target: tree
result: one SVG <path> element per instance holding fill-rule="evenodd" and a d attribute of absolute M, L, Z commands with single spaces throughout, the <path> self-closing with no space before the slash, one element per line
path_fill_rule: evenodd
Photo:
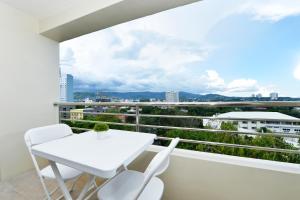
<path fill-rule="evenodd" d="M 214 133 L 202 131 L 193 131 L 175 130 L 171 130 L 166 133 L 166 137 L 179 137 L 183 139 L 188 139 L 202 141 L 207 141 L 225 143 L 246 145 L 255 146 L 271 147 L 275 148 L 288 149 L 297 149 L 285 141 L 284 138 L 271 136 L 271 135 L 251 137 L 247 136 L 241 136 L 237 134 L 221 133 Z M 263 159 L 279 161 L 285 162 L 300 163 L 300 155 L 284 153 L 269 152 L 250 149 L 242 148 L 236 148 L 220 146 L 207 145 L 199 144 L 179 143 L 177 147 L 179 148 L 200 151 L 231 155 L 243 157 L 247 157 Z M 167 145 L 162 142 L 161 145 Z"/>
<path fill-rule="evenodd" d="M 237 125 L 231 122 L 222 122 L 221 125 L 221 130 L 222 130 L 237 131 L 238 129 L 237 130 Z"/>
<path fill-rule="evenodd" d="M 257 132 L 264 133 L 272 133 L 272 130 L 269 129 L 265 127 L 262 127 L 258 129 Z"/>

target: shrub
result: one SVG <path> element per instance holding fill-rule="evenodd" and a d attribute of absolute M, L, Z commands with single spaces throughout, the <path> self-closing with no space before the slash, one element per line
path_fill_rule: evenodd
<path fill-rule="evenodd" d="M 109 127 L 107 124 L 102 123 L 99 123 L 95 124 L 95 125 L 93 129 L 95 132 L 99 132 L 106 131 L 110 128 Z"/>

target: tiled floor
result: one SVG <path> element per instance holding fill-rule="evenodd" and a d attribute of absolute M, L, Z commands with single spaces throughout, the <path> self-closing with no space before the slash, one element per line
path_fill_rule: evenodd
<path fill-rule="evenodd" d="M 40 181 L 34 170 L 25 173 L 5 182 L 0 182 L 0 200 L 40 200 L 44 199 L 44 192 L 41 185 Z M 87 181 L 87 177 L 86 176 L 82 176 L 79 180 L 75 187 L 73 192 L 71 193 L 72 197 L 76 198 L 79 194 L 83 186 L 86 182 Z M 56 185 L 56 181 L 48 181 L 47 179 L 46 184 L 49 189 L 49 190 L 54 189 Z M 60 197 L 61 193 L 59 189 L 55 194 L 56 197 Z M 94 195 L 89 199 L 93 200 L 97 199 L 96 195 Z"/>

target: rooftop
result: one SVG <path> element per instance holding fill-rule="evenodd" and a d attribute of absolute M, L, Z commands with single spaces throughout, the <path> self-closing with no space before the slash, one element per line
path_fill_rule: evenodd
<path fill-rule="evenodd" d="M 216 117 L 219 118 L 225 118 L 244 119 L 256 119 L 273 120 L 299 120 L 298 118 L 294 117 L 284 114 L 277 112 L 265 112 L 253 111 L 247 112 L 243 111 L 245 112 L 230 112 L 222 114 L 217 115 Z"/>

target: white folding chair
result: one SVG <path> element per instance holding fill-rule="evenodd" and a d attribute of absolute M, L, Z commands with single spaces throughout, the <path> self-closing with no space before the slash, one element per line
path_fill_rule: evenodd
<path fill-rule="evenodd" d="M 58 139 L 65 137 L 68 137 L 74 135 L 71 129 L 68 125 L 62 124 L 53 125 L 37 128 L 31 129 L 26 132 L 24 138 L 33 162 L 35 168 L 39 177 L 46 195 L 46 199 L 51 200 L 51 195 L 58 190 L 58 186 L 53 191 L 49 192 L 43 179 L 55 179 L 54 173 L 50 165 L 49 165 L 42 169 L 41 170 L 39 166 L 35 156 L 32 154 L 31 150 L 32 146 L 43 143 Z M 62 177 L 65 182 L 70 180 L 74 180 L 69 190 L 72 191 L 75 184 L 82 172 L 77 170 L 61 164 L 57 164 L 57 167 Z"/>
<path fill-rule="evenodd" d="M 158 178 L 156 177 L 164 172 L 167 168 L 169 164 L 169 158 L 171 153 L 179 142 L 179 138 L 174 138 L 170 144 L 167 148 L 157 154 L 152 160 L 147 168 L 144 173 L 138 172 L 139 171 L 126 170 L 122 172 L 118 175 L 113 178 L 102 187 L 98 192 L 98 198 L 101 200 L 160 200 L 163 194 L 164 186 L 163 182 Z"/>

